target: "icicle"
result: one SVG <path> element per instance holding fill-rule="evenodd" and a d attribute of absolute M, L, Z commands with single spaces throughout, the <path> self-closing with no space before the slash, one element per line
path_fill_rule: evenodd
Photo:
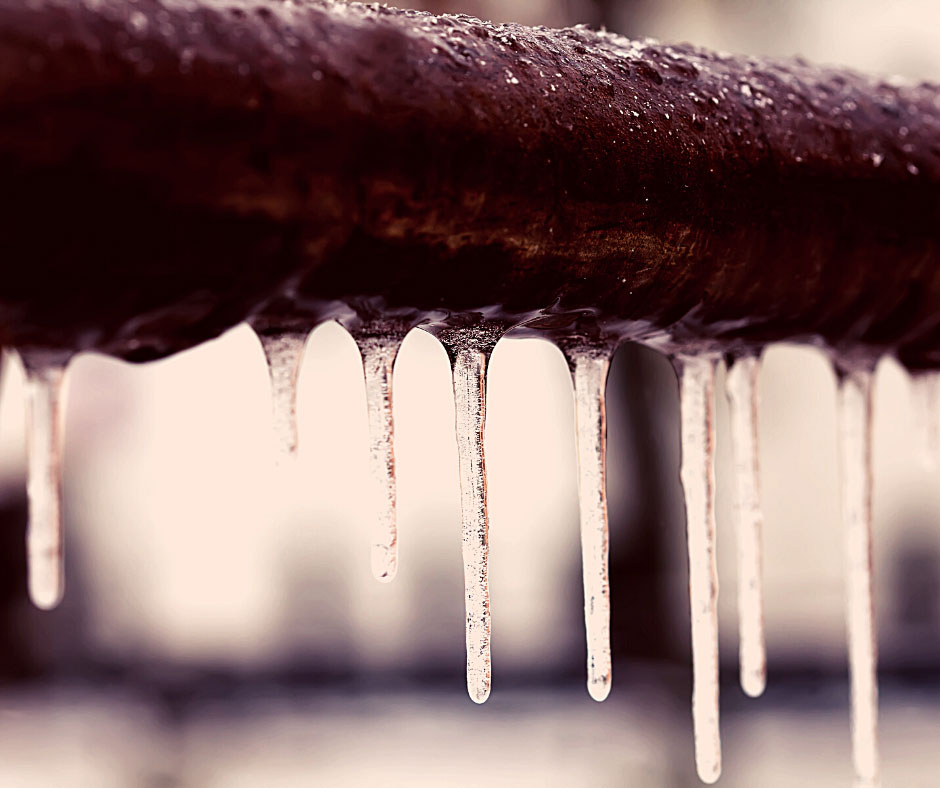
<path fill-rule="evenodd" d="M 877 653 L 873 606 L 872 569 L 872 378 L 871 371 L 851 371 L 841 377 L 839 391 L 839 420 L 842 503 L 845 538 L 847 620 L 851 698 L 851 718 L 853 753 L 857 786 L 868 788 L 879 785 L 879 761 L 877 739 Z"/>
<path fill-rule="evenodd" d="M 714 480 L 714 386 L 715 360 L 706 355 L 678 358 L 680 374 L 681 441 L 682 452 L 681 475 L 686 505 L 693 663 L 693 716 L 696 766 L 699 777 L 705 783 L 714 783 L 721 773 L 721 751 L 719 725 L 719 675 L 717 606 L 718 584 L 715 549 Z"/>
<path fill-rule="evenodd" d="M 26 374 L 28 482 L 29 517 L 27 533 L 28 587 L 31 600 L 40 609 L 48 610 L 57 607 L 64 595 L 64 558 L 62 494 L 63 384 L 67 359 L 59 356 L 52 358 L 44 354 L 20 352 Z"/>
<path fill-rule="evenodd" d="M 757 357 L 747 356 L 733 360 L 728 368 L 726 388 L 730 406 L 730 421 L 736 493 L 735 508 L 738 562 L 738 602 L 740 681 L 744 692 L 751 697 L 759 697 L 766 687 L 766 659 L 763 616 L 762 571 L 762 533 L 763 519 L 760 505 L 759 490 L 758 396 L 757 385 L 760 362 Z"/>
<path fill-rule="evenodd" d="M 281 457 L 291 457 L 296 455 L 298 443 L 296 412 L 297 381 L 308 332 L 300 331 L 282 331 L 267 333 L 258 332 L 258 336 L 266 357 L 272 386 L 272 403 L 274 432 Z"/>
<path fill-rule="evenodd" d="M 354 334 L 362 356 L 363 363 L 370 438 L 370 468 L 374 483 L 375 517 L 373 529 L 371 560 L 372 572 L 379 581 L 388 582 L 395 578 L 398 567 L 398 541 L 396 507 L 397 498 L 393 436 L 392 380 L 394 362 L 405 334 L 401 333 L 383 334 L 376 326 L 369 326 Z"/>
<path fill-rule="evenodd" d="M 455 400 L 456 430 L 461 486 L 462 531 L 466 610 L 467 684 L 471 700 L 482 704 L 489 697 L 491 682 L 490 636 L 491 632 L 488 581 L 488 521 L 484 446 L 486 367 L 489 355 L 501 331 L 486 324 L 463 328 L 449 328 L 438 333 L 438 337 L 447 350 L 451 360 Z"/>
<path fill-rule="evenodd" d="M 611 351 L 607 349 L 581 346 L 565 351 L 574 376 L 576 443 L 578 458 L 579 499 L 585 620 L 587 650 L 588 692 L 595 701 L 604 701 L 609 694 L 611 683 L 610 604 L 608 567 L 609 535 L 606 490 L 606 427 L 605 390 Z"/>
<path fill-rule="evenodd" d="M 919 372 L 911 375 L 910 401 L 913 413 L 916 438 L 922 460 L 927 467 L 933 469 L 940 465 L 940 372 Z"/>
<path fill-rule="evenodd" d="M 461 481 L 461 502 L 463 525 L 463 553 L 465 580 L 466 618 L 467 682 L 471 698 L 479 704 L 489 697 L 491 679 L 489 593 L 488 588 L 488 520 L 483 436 L 485 419 L 485 372 L 487 357 L 483 352 L 467 349 L 458 352 L 453 361 L 456 425 Z"/>

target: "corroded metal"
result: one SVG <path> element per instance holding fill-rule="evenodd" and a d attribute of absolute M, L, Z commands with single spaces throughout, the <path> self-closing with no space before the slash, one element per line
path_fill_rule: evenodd
<path fill-rule="evenodd" d="M 193 345 L 248 317 L 261 326 L 306 323 L 356 303 L 382 303 L 395 310 L 479 311 L 511 322 L 533 319 L 557 328 L 579 313 L 635 339 L 665 332 L 685 344 L 733 346 L 783 339 L 816 340 L 848 354 L 895 352 L 912 367 L 940 365 L 940 87 L 904 85 L 805 63 L 722 55 L 690 47 L 635 41 L 587 29 L 547 30 L 347 3 L 258 0 L 87 0 L 0 0 L 0 343 L 24 346 L 94 348 L 142 360 Z"/>

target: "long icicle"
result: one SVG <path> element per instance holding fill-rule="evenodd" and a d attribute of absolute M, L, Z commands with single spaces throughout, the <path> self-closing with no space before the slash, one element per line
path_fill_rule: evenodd
<path fill-rule="evenodd" d="M 692 356 L 679 358 L 682 457 L 680 474 L 685 496 L 687 527 L 693 666 L 693 717 L 696 767 L 700 780 L 713 784 L 721 774 L 721 751 L 719 721 L 719 676 L 717 607 L 718 583 L 715 548 L 714 476 L 714 390 L 715 360 L 707 356 Z"/>
<path fill-rule="evenodd" d="M 488 574 L 488 529 L 487 490 L 484 450 L 486 371 L 489 355 L 502 332 L 500 327 L 485 323 L 469 326 L 445 328 L 436 335 L 446 349 L 451 360 L 455 403 L 456 435 L 460 476 L 462 524 L 462 548 L 464 568 L 466 620 L 467 687 L 471 699 L 477 703 L 484 703 L 490 695 L 491 679 L 490 638 L 491 634 Z"/>
<path fill-rule="evenodd" d="M 587 645 L 587 689 L 595 701 L 604 701 L 610 693 L 612 675 L 610 637 L 609 534 L 606 487 L 606 421 L 605 390 L 610 361 L 610 350 L 581 347 L 566 352 L 574 375 L 576 444 L 578 460 L 578 479 L 585 622 Z"/>
<path fill-rule="evenodd" d="M 296 412 L 297 400 L 297 381 L 308 332 L 287 330 L 278 332 L 258 332 L 258 337 L 265 354 L 271 381 L 273 426 L 280 459 L 296 456 L 298 445 L 298 436 Z"/>
<path fill-rule="evenodd" d="M 730 424 L 735 480 L 735 509 L 738 569 L 737 585 L 738 597 L 740 684 L 747 695 L 758 698 L 766 687 L 766 657 L 763 612 L 762 571 L 762 539 L 763 517 L 760 504 L 758 415 L 759 404 L 757 386 L 760 361 L 756 356 L 743 356 L 730 362 L 725 385 L 730 407 Z"/>
<path fill-rule="evenodd" d="M 372 533 L 371 564 L 373 574 L 379 581 L 389 582 L 397 575 L 398 566 L 397 491 L 395 469 L 393 411 L 393 367 L 403 339 L 402 334 L 383 334 L 370 328 L 354 335 L 362 355 L 368 416 L 370 447 L 370 470 L 374 485 L 375 515 Z"/>
<path fill-rule="evenodd" d="M 60 359 L 50 360 L 32 353 L 20 353 L 26 374 L 28 485 L 29 516 L 27 534 L 28 588 L 31 601 L 40 609 L 48 610 L 57 607 L 64 595 L 64 544 L 62 478 L 63 418 L 63 396 L 66 361 Z"/>
<path fill-rule="evenodd" d="M 484 448 L 486 353 L 477 350 L 463 349 L 456 354 L 453 365 L 457 439 L 461 481 L 462 535 L 465 582 L 466 616 L 467 681 L 469 696 L 477 703 L 483 703 L 489 696 L 491 683 L 490 637 L 491 633 L 488 581 L 488 524 Z"/>
<path fill-rule="evenodd" d="M 842 374 L 839 389 L 839 425 L 842 503 L 844 530 L 848 642 L 851 695 L 851 727 L 856 787 L 873 788 L 879 785 L 879 760 L 877 738 L 877 652 L 873 605 L 872 564 L 872 426 L 873 404 L 871 370 L 860 370 Z"/>

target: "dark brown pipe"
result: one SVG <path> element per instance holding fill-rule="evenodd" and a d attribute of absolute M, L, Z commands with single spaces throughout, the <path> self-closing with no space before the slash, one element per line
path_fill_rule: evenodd
<path fill-rule="evenodd" d="M 791 338 L 822 342 L 846 354 L 895 353 L 912 367 L 940 366 L 940 87 L 901 85 L 804 63 L 719 55 L 684 45 L 643 44 L 588 29 L 548 30 L 333 2 L 101 0 L 0 0 L 0 341 L 10 345 L 94 348 L 141 360 L 188 347 L 248 317 L 263 327 L 311 321 L 346 311 L 449 312 L 483 311 L 510 324 L 531 319 L 558 328 L 584 312 L 635 339 L 666 333 L 678 342 L 729 348 Z"/>

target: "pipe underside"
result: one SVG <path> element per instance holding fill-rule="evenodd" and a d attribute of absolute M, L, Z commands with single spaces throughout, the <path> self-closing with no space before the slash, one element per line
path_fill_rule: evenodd
<path fill-rule="evenodd" d="M 588 29 L 549 30 L 320 0 L 296 3 L 267 0 L 75 0 L 0 1 L 0 344 L 22 348 L 93 349 L 141 361 L 198 344 L 246 318 L 264 330 L 305 326 L 330 317 L 397 315 L 408 323 L 478 312 L 509 327 L 523 323 L 561 335 L 590 324 L 627 338 L 703 350 L 741 351 L 779 340 L 811 340 L 850 358 L 892 353 L 911 368 L 940 367 L 940 86 L 899 84 L 805 63 L 721 55 L 688 46 L 638 42 Z"/>

